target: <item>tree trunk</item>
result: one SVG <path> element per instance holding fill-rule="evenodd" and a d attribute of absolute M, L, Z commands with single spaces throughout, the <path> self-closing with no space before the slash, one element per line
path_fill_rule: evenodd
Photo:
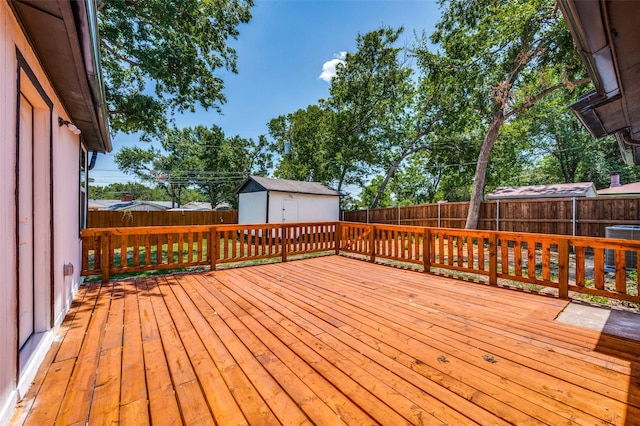
<path fill-rule="evenodd" d="M 340 178 L 338 183 L 337 192 L 341 193 L 343 183 L 347 173 L 347 166 L 344 166 L 342 170 Z"/>
<path fill-rule="evenodd" d="M 499 133 L 501 127 L 505 119 L 502 109 L 494 115 L 487 134 L 482 144 L 475 172 L 470 203 L 465 229 L 477 229 L 481 204 L 482 200 L 488 163 L 492 148 Z"/>
<path fill-rule="evenodd" d="M 388 183 L 398 169 L 403 160 L 412 152 L 410 151 L 406 151 L 401 154 L 392 165 L 387 172 L 385 177 L 379 188 L 370 208 L 372 209 L 376 208 L 385 190 Z"/>

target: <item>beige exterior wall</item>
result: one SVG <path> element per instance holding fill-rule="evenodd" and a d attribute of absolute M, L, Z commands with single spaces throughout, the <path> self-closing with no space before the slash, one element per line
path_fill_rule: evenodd
<path fill-rule="evenodd" d="M 0 0 L 0 118 L 0 235 L 2 239 L 0 246 L 0 366 L 0 425 L 6 423 L 17 401 L 23 396 L 52 340 L 54 331 L 62 321 L 80 281 L 79 197 L 79 159 L 80 139 L 65 127 L 58 127 L 57 117 L 69 118 L 50 84 L 34 52 L 23 33 L 6 1 Z M 33 105 L 34 117 L 34 153 L 33 166 L 34 208 L 33 223 L 34 235 L 33 250 L 36 263 L 34 270 L 36 293 L 34 300 L 34 337 L 19 354 L 17 332 L 17 261 L 16 216 L 16 134 L 18 98 L 18 50 L 52 106 L 47 104 L 24 72 L 19 76 L 21 90 Z M 66 278 L 62 273 L 65 262 L 74 264 L 74 273 Z M 23 358 L 23 365 L 19 367 L 19 357 Z"/>

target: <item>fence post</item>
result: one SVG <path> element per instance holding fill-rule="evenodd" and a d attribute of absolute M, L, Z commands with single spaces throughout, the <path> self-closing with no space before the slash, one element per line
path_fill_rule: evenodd
<path fill-rule="evenodd" d="M 287 252 L 289 240 L 289 227 L 285 225 L 283 225 L 281 231 L 281 235 L 282 257 L 282 262 L 286 262 L 287 260 Z"/>
<path fill-rule="evenodd" d="M 564 299 L 568 299 L 569 297 L 568 283 L 569 279 L 569 238 L 561 238 L 558 242 L 558 278 L 559 298 Z"/>
<path fill-rule="evenodd" d="M 102 279 L 102 283 L 105 284 L 109 282 L 110 270 L 110 232 L 106 231 L 101 233 L 101 265 Z"/>
<path fill-rule="evenodd" d="M 576 197 L 572 197 L 572 235 L 576 237 L 577 229 L 577 220 L 576 201 Z"/>
<path fill-rule="evenodd" d="M 375 263 L 376 254 L 375 245 L 375 225 L 370 225 L 369 246 L 370 257 L 370 261 L 371 263 Z"/>
<path fill-rule="evenodd" d="M 216 264 L 218 253 L 219 237 L 217 227 L 213 226 L 210 229 L 210 233 L 209 237 L 210 243 L 208 246 L 210 265 L 211 271 L 215 271 L 216 268 Z"/>
<path fill-rule="evenodd" d="M 341 234 L 341 226 L 340 222 L 336 222 L 335 225 L 334 237 L 335 251 L 335 255 L 339 255 L 340 254 L 341 242 L 342 237 Z"/>
<path fill-rule="evenodd" d="M 430 272 L 431 260 L 431 233 L 429 228 L 424 228 L 423 239 L 423 272 Z"/>
<path fill-rule="evenodd" d="M 500 199 L 496 200 L 496 231 L 500 231 L 499 226 L 500 208 Z"/>
<path fill-rule="evenodd" d="M 491 232 L 489 236 L 489 284 L 493 285 L 497 285 L 497 269 L 498 265 L 497 256 L 497 233 Z"/>

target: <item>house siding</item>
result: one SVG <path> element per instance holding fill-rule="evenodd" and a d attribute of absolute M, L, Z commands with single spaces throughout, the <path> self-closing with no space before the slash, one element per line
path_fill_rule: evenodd
<path fill-rule="evenodd" d="M 81 253 L 79 234 L 79 160 L 80 138 L 57 124 L 58 116 L 69 119 L 11 9 L 4 0 L 0 4 L 0 107 L 2 111 L 0 119 L 0 200 L 4 206 L 0 213 L 0 234 L 4 238 L 0 248 L 0 320 L 4 324 L 0 329 L 0 424 L 6 424 L 17 401 L 24 395 L 44 354 L 49 347 L 55 330 L 64 318 L 80 280 L 79 276 Z M 34 266 L 37 287 L 45 282 L 44 293 L 38 288 L 33 310 L 37 312 L 34 330 L 42 337 L 30 352 L 31 360 L 18 372 L 17 315 L 17 297 L 16 166 L 18 78 L 18 58 L 20 54 L 49 103 L 43 107 L 37 103 L 45 99 L 36 100 L 36 117 L 43 126 L 34 126 L 34 160 L 33 164 L 34 188 L 34 251 L 37 259 L 43 259 Z M 41 96 L 32 92 L 23 72 L 20 82 L 28 98 Z M 62 273 L 65 262 L 74 264 L 74 273 L 66 278 Z"/>

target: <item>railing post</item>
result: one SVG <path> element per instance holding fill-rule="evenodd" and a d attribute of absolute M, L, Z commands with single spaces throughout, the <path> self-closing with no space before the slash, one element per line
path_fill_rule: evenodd
<path fill-rule="evenodd" d="M 287 252 L 289 240 L 289 227 L 285 225 L 283 225 L 281 229 L 281 235 L 282 257 L 282 262 L 286 262 L 287 260 Z"/>
<path fill-rule="evenodd" d="M 564 299 L 569 299 L 569 289 L 568 291 L 569 283 L 569 242 L 568 238 L 561 238 L 558 242 L 558 278 L 559 298 Z"/>
<path fill-rule="evenodd" d="M 370 263 L 375 263 L 376 256 L 375 235 L 375 225 L 370 225 L 369 246 Z"/>
<path fill-rule="evenodd" d="M 210 244 L 208 244 L 209 256 L 210 265 L 211 271 L 215 271 L 216 267 L 216 264 L 218 253 L 219 237 L 217 227 L 214 226 L 210 228 L 210 234 L 209 236 Z"/>
<path fill-rule="evenodd" d="M 102 279 L 102 283 L 105 284 L 109 282 L 110 270 L 110 233 L 107 231 L 101 233 L 101 265 Z"/>
<path fill-rule="evenodd" d="M 431 262 L 431 234 L 430 229 L 424 227 L 423 236 L 423 249 L 422 247 L 423 255 L 423 272 L 430 272 Z"/>
<path fill-rule="evenodd" d="M 497 241 L 498 243 L 497 233 L 491 232 L 489 236 L 489 284 L 493 285 L 497 285 L 497 269 L 498 265 L 497 254 Z"/>
<path fill-rule="evenodd" d="M 342 236 L 341 223 L 336 221 L 335 225 L 334 238 L 335 250 L 335 254 L 338 255 L 340 254 Z"/>

